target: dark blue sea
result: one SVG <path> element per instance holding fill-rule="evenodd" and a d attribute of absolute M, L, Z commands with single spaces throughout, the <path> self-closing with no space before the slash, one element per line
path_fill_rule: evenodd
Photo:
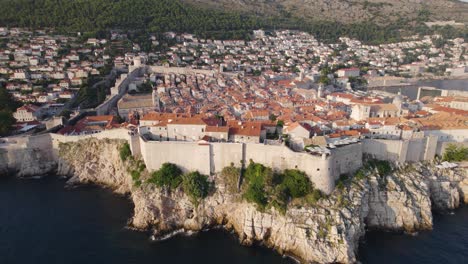
<path fill-rule="evenodd" d="M 128 199 L 112 194 L 109 190 L 88 186 L 71 189 L 64 188 L 64 182 L 54 178 L 35 180 L 18 180 L 11 177 L 0 179 L 0 264 L 41 264 L 84 263 L 88 264 L 119 263 L 201 263 L 205 264 L 216 263 L 295 263 L 290 259 L 285 258 L 266 248 L 241 246 L 233 235 L 220 230 L 201 233 L 190 237 L 180 236 L 161 242 L 151 242 L 147 233 L 128 230 L 126 226 L 128 219 L 132 214 L 133 207 Z M 437 215 L 435 219 L 435 230 L 431 232 L 424 232 L 416 236 L 399 235 L 379 232 L 370 233 L 362 244 L 360 255 L 362 263 L 468 263 L 468 207 L 456 211 L 456 215 Z"/>

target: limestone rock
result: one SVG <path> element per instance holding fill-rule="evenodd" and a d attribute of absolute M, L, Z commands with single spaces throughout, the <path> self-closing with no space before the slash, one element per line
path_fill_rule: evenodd
<path fill-rule="evenodd" d="M 131 225 L 139 229 L 152 230 L 155 238 L 160 238 L 179 230 L 190 231 L 199 231 L 219 225 L 233 230 L 238 236 L 241 243 L 248 245 L 259 243 L 272 248 L 283 254 L 291 255 L 305 262 L 332 263 L 353 263 L 357 261 L 357 253 L 359 241 L 365 233 L 366 228 L 374 228 L 414 232 L 418 230 L 432 228 L 432 216 L 431 209 L 448 210 L 458 207 L 461 201 L 468 201 L 468 175 L 463 169 L 447 170 L 439 170 L 432 164 L 416 164 L 403 167 L 388 175 L 382 176 L 375 174 L 368 179 L 355 181 L 343 190 L 336 190 L 327 198 L 321 199 L 315 206 L 289 207 L 285 216 L 271 208 L 261 213 L 254 205 L 244 202 L 238 194 L 228 194 L 222 184 L 217 184 L 217 190 L 195 207 L 181 189 L 171 191 L 158 188 L 146 182 L 139 186 L 134 186 L 130 175 L 126 168 L 127 164 L 120 160 L 118 149 L 123 142 L 115 140 L 88 140 L 83 142 L 71 143 L 61 146 L 57 169 L 58 174 L 72 176 L 69 183 L 93 183 L 112 188 L 119 193 L 129 193 L 135 206 Z M 218 176 L 212 176 L 215 182 L 219 182 Z"/>

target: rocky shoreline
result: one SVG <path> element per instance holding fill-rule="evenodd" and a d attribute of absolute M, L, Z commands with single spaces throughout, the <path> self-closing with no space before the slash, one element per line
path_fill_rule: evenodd
<path fill-rule="evenodd" d="M 259 243 L 276 250 L 281 254 L 290 255 L 304 262 L 333 263 L 356 263 L 359 242 L 368 228 L 410 232 L 432 228 L 432 210 L 451 210 L 459 207 L 461 203 L 468 203 L 468 175 L 464 169 L 437 169 L 433 163 L 405 165 L 386 175 L 379 175 L 378 171 L 370 172 L 364 179 L 352 179 L 344 188 L 335 190 L 332 195 L 320 200 L 314 205 L 290 206 L 284 215 L 272 208 L 260 213 L 254 205 L 242 200 L 239 194 L 226 191 L 225 181 L 218 175 L 211 177 L 216 187 L 214 192 L 195 207 L 187 196 L 179 189 L 174 191 L 162 190 L 151 184 L 134 185 L 128 169 L 130 165 L 128 161 L 124 162 L 120 159 L 118 149 L 123 140 L 90 140 L 60 145 L 59 160 L 54 162 L 30 151 L 18 154 L 24 156 L 17 165 L 17 176 L 23 177 L 49 173 L 69 177 L 68 184 L 81 184 L 92 183 L 111 188 L 117 193 L 129 195 L 135 206 L 133 216 L 130 221 L 132 227 L 142 230 L 151 230 L 155 239 L 161 238 L 177 230 L 198 231 L 220 226 L 234 231 L 242 244 L 249 245 Z"/>

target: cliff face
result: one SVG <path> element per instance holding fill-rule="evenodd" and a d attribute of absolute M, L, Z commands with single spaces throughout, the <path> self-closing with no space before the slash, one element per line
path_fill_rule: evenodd
<path fill-rule="evenodd" d="M 0 175 L 4 175 L 8 173 L 13 173 L 20 177 L 29 177 L 40 176 L 56 172 L 57 164 L 51 154 L 39 149 L 11 149 L 7 151 L 0 148 Z"/>
<path fill-rule="evenodd" d="M 430 229 L 432 225 L 431 203 L 430 196 L 430 189 L 423 175 L 416 171 L 411 172 L 399 173 L 394 173 L 382 178 L 373 177 L 369 180 L 371 187 L 369 198 L 369 213 L 366 219 L 368 226 L 372 228 L 383 228 L 391 230 L 403 230 L 411 232 L 421 229 Z"/>
<path fill-rule="evenodd" d="M 281 253 L 293 255 L 307 262 L 331 263 L 335 262 L 348 263 L 355 262 L 359 239 L 364 235 L 366 227 L 413 232 L 417 230 L 432 228 L 432 218 L 431 209 L 447 210 L 458 207 L 461 201 L 467 202 L 468 194 L 468 177 L 463 169 L 443 170 L 435 168 L 432 164 L 405 166 L 388 175 L 382 176 L 376 172 L 361 180 L 354 179 L 342 190 L 337 190 L 327 198 L 322 199 L 314 205 L 290 206 L 285 215 L 271 209 L 261 212 L 256 209 L 254 205 L 244 202 L 239 195 L 225 190 L 224 180 L 219 176 L 212 177 L 217 190 L 195 207 L 181 190 L 169 191 L 160 189 L 151 184 L 143 184 L 138 187 L 134 186 L 130 174 L 127 170 L 130 161 L 122 162 L 118 150 L 124 141 L 92 139 L 75 143 L 62 144 L 59 151 L 58 174 L 70 176 L 69 183 L 95 183 L 110 187 L 120 193 L 129 193 L 135 207 L 131 223 L 135 228 L 152 230 L 156 239 L 179 229 L 196 231 L 219 225 L 234 230 L 243 244 L 261 243 L 276 250 Z"/>
<path fill-rule="evenodd" d="M 89 183 L 100 184 L 113 189 L 118 193 L 129 193 L 132 185 L 132 181 L 123 163 L 120 158 L 118 149 L 125 142 L 117 140 L 104 140 L 90 139 L 72 143 L 66 143 L 60 144 L 57 174 L 71 177 L 68 182 L 69 184 L 80 183 Z"/>

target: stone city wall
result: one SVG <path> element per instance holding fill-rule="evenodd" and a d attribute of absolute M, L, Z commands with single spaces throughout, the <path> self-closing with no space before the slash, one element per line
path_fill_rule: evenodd
<path fill-rule="evenodd" d="M 138 135 L 134 135 L 125 129 L 114 129 L 90 135 L 78 136 L 65 136 L 51 133 L 28 137 L 6 138 L 0 144 L 0 160 L 4 165 L 0 166 L 0 170 L 15 168 L 20 168 L 26 159 L 32 162 L 36 159 L 42 162 L 57 162 L 60 143 L 75 142 L 91 138 L 104 139 L 117 139 L 129 142 L 133 155 L 141 155 L 147 167 L 151 171 L 158 170 L 164 162 L 176 163 L 184 172 L 197 170 L 201 173 L 209 175 L 219 173 L 224 168 L 233 164 L 238 167 L 248 164 L 250 160 L 270 167 L 278 171 L 289 169 L 298 169 L 305 172 L 316 187 L 327 193 L 333 191 L 336 179 L 343 174 L 353 173 L 362 166 L 362 154 L 368 154 L 379 159 L 399 162 L 428 160 L 433 159 L 436 154 L 441 155 L 449 143 L 443 142 L 437 143 L 437 137 L 430 137 L 421 139 L 401 140 L 365 139 L 360 143 L 352 144 L 331 150 L 331 155 L 313 155 L 302 152 L 295 152 L 282 145 L 269 145 L 249 143 L 207 143 L 172 141 L 148 141 Z"/>
<path fill-rule="evenodd" d="M 339 175 L 353 173 L 362 167 L 362 162 L 363 148 L 362 143 L 349 144 L 351 145 L 341 146 L 336 149 L 332 149 L 331 162 L 331 166 L 332 170 L 331 174 L 333 175 L 335 180 L 339 179 Z"/>
<path fill-rule="evenodd" d="M 298 169 L 306 173 L 317 188 L 328 194 L 332 192 L 334 188 L 334 175 L 332 175 L 331 158 L 324 156 L 315 156 L 307 153 L 299 152 L 295 152 L 284 146 L 276 146 L 257 144 L 246 144 L 245 155 L 246 165 L 251 159 L 255 162 L 260 163 L 273 168 L 275 170 Z"/>
<path fill-rule="evenodd" d="M 155 66 L 150 66 L 150 70 L 154 73 L 171 74 L 171 73 L 176 74 L 182 74 L 187 75 L 200 74 L 213 76 L 215 73 L 215 71 L 211 70 L 192 69 L 183 67 L 175 67 Z"/>
<path fill-rule="evenodd" d="M 163 164 L 167 162 L 176 164 L 181 168 L 183 172 L 194 171 L 198 171 L 203 174 L 209 175 L 211 174 L 210 157 L 210 144 L 200 144 L 192 142 L 170 141 L 147 141 L 140 136 L 140 145 L 142 156 L 148 170 L 153 171 L 158 170 L 161 166 Z"/>
<path fill-rule="evenodd" d="M 143 159 L 147 167 L 151 171 L 158 170 L 164 162 L 176 163 L 184 172 L 197 170 L 202 173 L 208 175 L 221 172 L 223 168 L 233 164 L 239 167 L 243 164 L 248 165 L 250 160 L 270 167 L 278 171 L 289 169 L 298 169 L 306 172 L 315 186 L 326 193 L 330 193 L 334 188 L 334 181 L 340 175 L 332 175 L 334 171 L 348 172 L 350 170 L 343 167 L 339 170 L 332 168 L 331 157 L 322 156 L 314 156 L 310 154 L 294 152 L 284 146 L 273 146 L 260 144 L 240 143 L 206 143 L 186 142 L 164 141 L 160 142 L 156 141 L 150 141 L 140 138 L 140 146 Z M 357 169 L 354 162 L 350 169 Z"/>
<path fill-rule="evenodd" d="M 378 159 L 402 163 L 407 162 L 414 162 L 434 159 L 435 155 L 440 153 L 441 145 L 436 136 L 430 136 L 422 138 L 417 138 L 406 140 L 396 140 L 374 139 L 363 139 L 363 153 Z"/>
<path fill-rule="evenodd" d="M 122 80 L 114 85 L 118 85 L 118 94 L 112 95 L 105 101 L 101 104 L 95 108 L 97 115 L 105 115 L 109 114 L 110 110 L 117 105 L 117 103 L 122 97 L 126 92 L 131 81 L 142 73 L 142 68 L 136 68 L 131 71 L 124 80 Z"/>

